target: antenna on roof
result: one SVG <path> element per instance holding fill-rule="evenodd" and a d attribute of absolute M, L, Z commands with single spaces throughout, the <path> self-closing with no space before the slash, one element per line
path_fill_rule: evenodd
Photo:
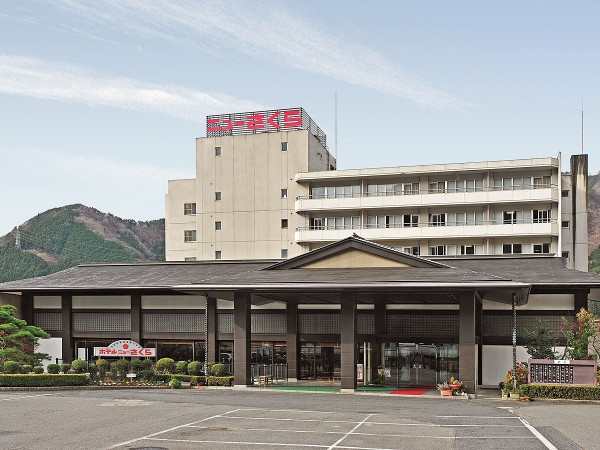
<path fill-rule="evenodd" d="M 582 97 L 581 104 L 581 146 L 582 154 L 584 154 L 584 108 L 583 99 Z"/>
<path fill-rule="evenodd" d="M 335 153 L 336 165 L 336 169 L 338 165 L 337 161 L 338 155 L 338 135 L 337 114 L 337 91 L 335 91 L 334 99 L 335 115 L 335 122 L 334 143 Z"/>

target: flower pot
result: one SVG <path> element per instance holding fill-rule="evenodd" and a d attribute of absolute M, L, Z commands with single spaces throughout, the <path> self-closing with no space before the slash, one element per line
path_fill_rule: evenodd
<path fill-rule="evenodd" d="M 453 390 L 451 389 L 443 389 L 440 392 L 442 397 L 443 396 L 452 396 L 453 394 Z"/>
<path fill-rule="evenodd" d="M 530 397 L 528 396 L 521 396 L 519 401 L 526 402 L 530 401 Z"/>

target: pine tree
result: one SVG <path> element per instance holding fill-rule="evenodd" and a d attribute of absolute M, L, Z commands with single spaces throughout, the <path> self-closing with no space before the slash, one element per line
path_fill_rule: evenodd
<path fill-rule="evenodd" d="M 15 361 L 24 364 L 39 365 L 40 361 L 47 358 L 47 354 L 35 353 L 35 348 L 40 338 L 45 339 L 50 338 L 50 335 L 40 328 L 33 326 L 27 325 L 26 321 L 16 318 L 14 315 L 16 307 L 9 305 L 0 305 L 0 363 L 2 364 L 7 361 Z"/>

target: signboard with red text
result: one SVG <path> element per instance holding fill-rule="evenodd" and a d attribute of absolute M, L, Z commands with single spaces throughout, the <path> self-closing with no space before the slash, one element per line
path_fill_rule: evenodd
<path fill-rule="evenodd" d="M 254 134 L 265 132 L 272 132 L 298 130 L 304 129 L 309 130 L 326 148 L 326 135 L 313 121 L 303 108 L 290 108 L 282 109 L 248 112 L 214 115 L 207 116 L 207 137 L 231 136 L 235 135 Z"/>
<path fill-rule="evenodd" d="M 119 340 L 112 343 L 107 347 L 94 347 L 94 356 L 117 357 L 152 357 L 156 356 L 156 348 L 144 348 L 136 342 L 131 340 Z"/>

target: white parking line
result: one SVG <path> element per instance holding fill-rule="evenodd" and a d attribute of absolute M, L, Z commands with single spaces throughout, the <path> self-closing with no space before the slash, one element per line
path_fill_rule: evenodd
<path fill-rule="evenodd" d="M 51 396 L 56 395 L 51 393 L 47 393 L 45 394 L 27 395 L 19 396 L 15 397 L 5 398 L 0 399 L 1 401 L 5 401 L 18 400 L 25 398 L 30 398 L 44 396 Z"/>
<path fill-rule="evenodd" d="M 222 417 L 227 414 L 239 411 L 241 409 L 236 409 L 227 412 L 202 419 L 197 421 L 182 425 L 174 427 L 161 431 L 154 433 L 138 438 L 127 441 L 107 447 L 107 450 L 119 447 L 143 440 L 152 438 L 161 434 L 176 430 L 185 427 L 210 420 L 215 418 Z"/>
<path fill-rule="evenodd" d="M 364 423 L 371 417 L 375 414 L 369 414 L 360 422 L 353 428 L 329 447 L 328 446 L 328 450 L 332 450 L 334 448 L 344 440 Z"/>
<path fill-rule="evenodd" d="M 162 438 L 149 438 L 149 440 L 153 440 L 167 442 L 199 443 L 221 444 L 240 445 L 274 446 L 295 447 L 324 448 L 331 448 L 326 445 L 312 444 L 290 443 L 253 442 L 239 441 L 225 441 L 203 440 L 170 439 Z M 363 447 L 351 446 L 337 446 L 336 448 L 340 449 L 363 450 L 399 450 L 397 449 Z"/>
<path fill-rule="evenodd" d="M 557 448 L 551 443 L 538 431 L 526 421 L 523 419 L 519 417 L 519 419 L 531 432 L 547 449 L 552 450 L 557 450 Z"/>
<path fill-rule="evenodd" d="M 488 419 L 519 419 L 518 417 L 514 416 L 474 416 L 460 415 L 456 415 L 454 416 L 450 415 L 448 416 L 436 416 L 434 417 L 441 418 L 467 418 Z"/>
<path fill-rule="evenodd" d="M 310 413 L 335 414 L 336 414 L 336 412 L 326 411 L 316 411 L 308 410 L 286 409 L 273 409 L 267 410 L 269 409 L 253 408 L 242 408 L 244 409 L 240 409 L 240 411 L 253 411 L 274 412 L 289 412 Z"/>
<path fill-rule="evenodd" d="M 523 427 L 525 426 L 501 424 L 440 424 L 418 423 L 406 423 L 384 422 L 368 422 L 367 425 L 382 425 L 405 426 L 417 426 L 440 427 L 500 427 L 498 428 L 507 427 L 513 428 L 518 427 Z M 363 422 L 344 420 L 333 420 L 311 419 L 283 418 L 259 417 L 229 416 L 225 416 L 226 419 L 251 420 L 283 421 L 294 422 L 308 422 L 331 423 L 337 423 L 358 424 Z"/>

